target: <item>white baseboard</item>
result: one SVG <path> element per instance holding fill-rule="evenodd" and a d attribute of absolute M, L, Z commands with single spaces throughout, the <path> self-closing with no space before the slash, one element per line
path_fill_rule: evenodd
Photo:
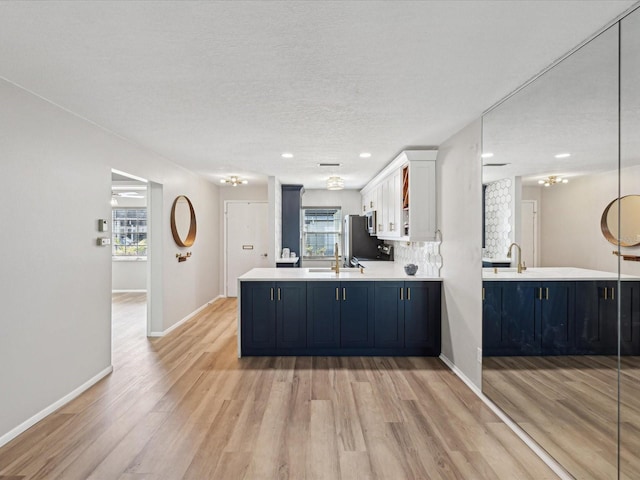
<path fill-rule="evenodd" d="M 112 293 L 145 293 L 148 291 L 145 289 L 114 289 L 113 288 Z"/>
<path fill-rule="evenodd" d="M 75 398 L 87 390 L 103 378 L 108 375 L 113 371 L 113 365 L 106 368 L 71 392 L 39 412 L 5 434 L 0 437 L 0 447 L 6 444 L 38 422 Z"/>
<path fill-rule="evenodd" d="M 166 335 L 188 321 L 195 316 L 205 308 L 211 305 L 219 299 L 226 298 L 222 295 L 219 295 L 214 298 L 198 308 L 165 330 L 160 332 L 149 332 L 148 337 L 162 337 Z"/>
<path fill-rule="evenodd" d="M 563 480 L 574 480 L 574 478 L 532 438 L 497 406 L 494 402 L 484 395 L 480 389 L 449 359 L 441 353 L 440 358 L 474 393 L 503 421 L 529 448 Z"/>

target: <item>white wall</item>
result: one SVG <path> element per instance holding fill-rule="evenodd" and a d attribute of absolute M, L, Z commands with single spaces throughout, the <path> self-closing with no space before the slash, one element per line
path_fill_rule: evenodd
<path fill-rule="evenodd" d="M 111 249 L 96 246 L 98 218 L 110 218 L 111 168 L 115 168 L 162 184 L 161 238 L 152 239 L 154 251 L 162 256 L 161 300 L 164 307 L 160 328 L 166 329 L 220 293 L 219 276 L 219 200 L 217 187 L 154 154 L 125 141 L 5 81 L 0 80 L 0 101 L 4 114 L 0 116 L 0 147 L 2 167 L 0 190 L 8 201 L 0 202 L 0 213 L 4 226 L 0 231 L 0 249 L 5 253 L 0 271 L 0 302 L 2 306 L 0 345 L 0 444 L 9 440 L 42 412 L 94 377 L 107 372 L 111 364 Z M 169 213 L 173 199 L 180 194 L 187 194 L 193 202 L 198 220 L 198 234 L 190 260 L 179 264 L 175 258 L 176 249 L 169 227 Z"/>
<path fill-rule="evenodd" d="M 573 178 L 569 183 L 542 189 L 542 205 L 540 209 L 541 237 L 541 266 L 569 266 L 613 272 L 617 272 L 618 258 L 611 253 L 618 248 L 606 240 L 600 229 L 600 221 L 603 211 L 610 202 L 617 197 L 618 181 L 618 171 L 612 171 L 604 173 Z M 639 194 L 640 167 L 621 168 L 621 195 Z M 624 274 L 640 275 L 640 262 L 620 261 L 620 272 Z M 640 247 L 621 247 L 622 252 L 632 255 L 640 255 Z"/>
<path fill-rule="evenodd" d="M 482 185 L 480 153 L 481 139 L 481 121 L 477 120 L 440 145 L 437 160 L 438 208 L 438 222 L 443 238 L 441 249 L 443 260 L 442 274 L 443 280 L 442 343 L 442 354 L 454 364 L 476 386 L 481 387 L 481 364 L 476 360 L 477 350 L 482 344 L 481 262 L 482 228 Z"/>

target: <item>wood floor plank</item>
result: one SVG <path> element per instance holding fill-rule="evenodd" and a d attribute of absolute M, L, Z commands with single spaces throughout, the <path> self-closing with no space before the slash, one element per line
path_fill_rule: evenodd
<path fill-rule="evenodd" d="M 145 338 L 145 295 L 114 294 L 113 373 L 102 381 L 0 449 L 0 480 L 15 479 L 111 480 L 310 479 L 444 480 L 553 479 L 553 474 L 438 358 L 332 357 L 237 357 L 237 300 L 219 300 L 163 338 Z M 598 385 L 598 399 L 607 396 L 606 361 L 587 373 Z M 538 380 L 553 396 L 558 393 L 547 377 Z M 572 435 L 591 433 L 573 426 Z M 606 461 L 596 472 L 610 473 Z M 592 450 L 602 446 L 598 440 L 592 440 Z M 640 429 L 630 421 L 627 430 Z"/>

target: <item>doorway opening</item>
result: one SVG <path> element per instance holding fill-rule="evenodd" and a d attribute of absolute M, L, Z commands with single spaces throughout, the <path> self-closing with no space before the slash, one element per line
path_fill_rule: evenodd
<path fill-rule="evenodd" d="M 111 233 L 112 275 L 112 356 L 114 364 L 121 359 L 132 341 L 147 335 L 149 330 L 148 305 L 150 286 L 150 272 L 148 266 L 150 248 L 149 221 L 149 196 L 147 180 L 116 170 L 111 170 Z"/>

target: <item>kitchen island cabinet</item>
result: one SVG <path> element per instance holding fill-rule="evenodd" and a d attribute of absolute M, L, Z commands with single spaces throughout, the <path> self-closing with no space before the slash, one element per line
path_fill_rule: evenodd
<path fill-rule="evenodd" d="M 399 273 L 392 275 L 356 275 L 352 272 L 336 274 L 305 276 L 300 268 L 288 275 L 295 281 L 275 281 L 264 278 L 268 272 L 249 273 L 240 278 L 239 321 L 239 355 L 419 355 L 438 356 L 440 352 L 440 310 L 441 280 L 426 278 L 398 281 Z M 287 274 L 280 270 L 274 278 L 283 279 Z"/>

